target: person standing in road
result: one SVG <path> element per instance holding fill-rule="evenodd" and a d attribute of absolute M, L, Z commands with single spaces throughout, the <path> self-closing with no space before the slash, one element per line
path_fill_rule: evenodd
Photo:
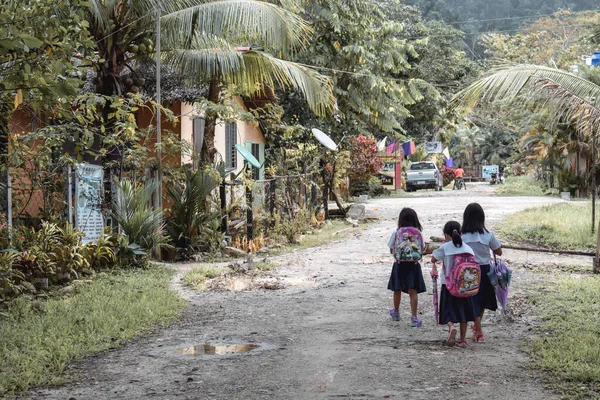
<path fill-rule="evenodd" d="M 478 342 L 484 342 L 484 335 L 481 324 L 485 309 L 493 311 L 497 310 L 497 302 L 494 289 L 489 279 L 488 274 L 490 270 L 490 249 L 497 255 L 502 255 L 501 243 L 492 232 L 488 231 L 485 226 L 485 216 L 484 211 L 480 204 L 476 203 L 471 203 L 466 208 L 463 215 L 462 234 L 462 238 L 463 242 L 473 249 L 476 258 L 481 268 L 481 282 L 478 294 L 474 296 L 473 303 L 474 311 L 477 316 L 475 322 L 472 326 L 473 334 L 473 341 Z"/>

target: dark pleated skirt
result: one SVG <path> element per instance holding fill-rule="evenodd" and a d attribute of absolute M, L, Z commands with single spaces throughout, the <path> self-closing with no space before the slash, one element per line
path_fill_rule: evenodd
<path fill-rule="evenodd" d="M 423 277 L 420 263 L 408 262 L 403 262 L 399 263 L 395 262 L 393 266 L 390 278 L 388 284 L 388 289 L 392 291 L 401 291 L 407 294 L 409 289 L 415 289 L 418 293 L 422 293 L 426 291 L 425 283 Z"/>
<path fill-rule="evenodd" d="M 480 289 L 477 295 L 473 296 L 473 301 L 475 314 L 478 316 L 486 309 L 493 311 L 496 311 L 498 307 L 494 288 L 491 283 L 488 276 L 488 272 L 490 271 L 490 264 L 486 265 L 481 265 L 481 282 Z"/>
<path fill-rule="evenodd" d="M 445 284 L 441 286 L 441 291 L 439 301 L 439 324 L 446 324 L 449 322 L 455 323 L 475 321 L 476 314 L 474 311 L 474 307 L 473 300 L 475 296 L 466 298 L 455 297 L 451 295 Z"/>

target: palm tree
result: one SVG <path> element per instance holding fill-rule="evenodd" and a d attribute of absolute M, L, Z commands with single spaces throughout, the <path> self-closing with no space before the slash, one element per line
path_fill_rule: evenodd
<path fill-rule="evenodd" d="M 281 7 L 259 0 L 90 0 L 88 19 L 90 24 L 90 30 L 96 39 L 100 58 L 103 62 L 95 66 L 97 74 L 96 89 L 98 93 L 109 95 L 137 91 L 144 82 L 140 79 L 121 78 L 126 69 L 135 69 L 135 63 L 149 57 L 155 51 L 156 21 L 156 10 L 160 10 L 162 27 L 161 55 L 168 67 L 181 73 L 189 85 L 205 85 L 210 82 L 209 101 L 218 102 L 222 84 L 232 84 L 243 93 L 251 95 L 261 93 L 266 86 L 280 85 L 297 89 L 304 94 L 311 109 L 318 114 L 324 114 L 334 103 L 330 80 L 309 68 L 272 56 L 270 52 L 285 57 L 302 48 L 309 38 L 311 30 L 299 16 Z M 208 116 L 205 137 L 205 155 L 212 152 L 214 145 L 214 128 L 215 116 Z M 294 0 L 283 2 L 293 6 Z M 256 46 L 262 50 L 253 50 Z"/>
<path fill-rule="evenodd" d="M 532 105 L 539 111 L 546 112 L 557 120 L 571 121 L 584 140 L 591 144 L 592 162 L 592 171 L 596 170 L 597 150 L 597 138 L 600 133 L 600 86 L 588 80 L 568 72 L 558 69 L 535 65 L 510 65 L 493 70 L 491 74 L 473 83 L 468 87 L 455 95 L 454 100 L 469 109 L 473 108 L 479 101 L 490 102 L 504 100 L 512 101 L 522 105 Z M 596 184 L 595 173 L 592 173 L 592 233 L 595 229 L 595 212 Z M 600 249 L 597 249 L 594 265 L 594 272 L 600 272 Z M 600 245 L 600 227 L 598 233 L 598 242 Z"/>

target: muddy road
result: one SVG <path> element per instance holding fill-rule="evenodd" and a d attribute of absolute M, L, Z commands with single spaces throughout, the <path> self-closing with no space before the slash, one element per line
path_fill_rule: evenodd
<path fill-rule="evenodd" d="M 505 215 L 528 207 L 562 201 L 554 198 L 530 197 L 492 197 L 490 185 L 472 184 L 467 191 L 417 192 L 407 198 L 369 200 L 367 212 L 380 220 L 344 239 L 319 248 L 303 250 L 271 258 L 279 267 L 270 273 L 273 279 L 287 283 L 283 289 L 201 293 L 175 285 L 192 305 L 177 324 L 135 341 L 120 349 L 93 357 L 75 367 L 69 385 L 57 388 L 41 388 L 31 392 L 30 399 L 349 399 L 375 398 L 410 399 L 544 399 L 555 398 L 525 365 L 528 359 L 523 350 L 523 340 L 534 335 L 536 322 L 524 298 L 552 276 L 550 271 L 534 273 L 518 265 L 526 263 L 542 266 L 566 260 L 554 255 L 506 251 L 506 259 L 515 269 L 509 317 L 489 313 L 484 321 L 486 343 L 470 343 L 467 349 L 443 347 L 446 329 L 434 325 L 429 262 L 424 263 L 423 271 L 428 291 L 418 297 L 423 328 L 411 328 L 407 295 L 402 297 L 400 322 L 392 322 L 388 314 L 393 294 L 386 289 L 392 262 L 386 243 L 397 222 L 399 210 L 408 205 L 416 210 L 424 227 L 424 236 L 440 235 L 443 224 L 450 219 L 461 220 L 464 207 L 473 200 L 481 203 L 486 212 L 487 224 L 490 228 Z M 249 352 L 221 355 L 201 354 L 205 349 L 191 347 L 204 344 L 227 346 L 250 343 L 258 346 Z M 592 260 L 569 257 L 569 263 L 586 264 Z"/>

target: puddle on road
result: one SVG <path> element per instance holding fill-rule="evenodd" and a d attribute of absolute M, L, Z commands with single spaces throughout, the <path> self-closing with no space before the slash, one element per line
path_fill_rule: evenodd
<path fill-rule="evenodd" d="M 225 355 L 239 353 L 247 353 L 260 347 L 259 345 L 255 344 L 242 344 L 220 345 L 214 345 L 202 344 L 196 346 L 177 348 L 176 350 L 177 354 L 194 356 L 209 355 Z"/>

